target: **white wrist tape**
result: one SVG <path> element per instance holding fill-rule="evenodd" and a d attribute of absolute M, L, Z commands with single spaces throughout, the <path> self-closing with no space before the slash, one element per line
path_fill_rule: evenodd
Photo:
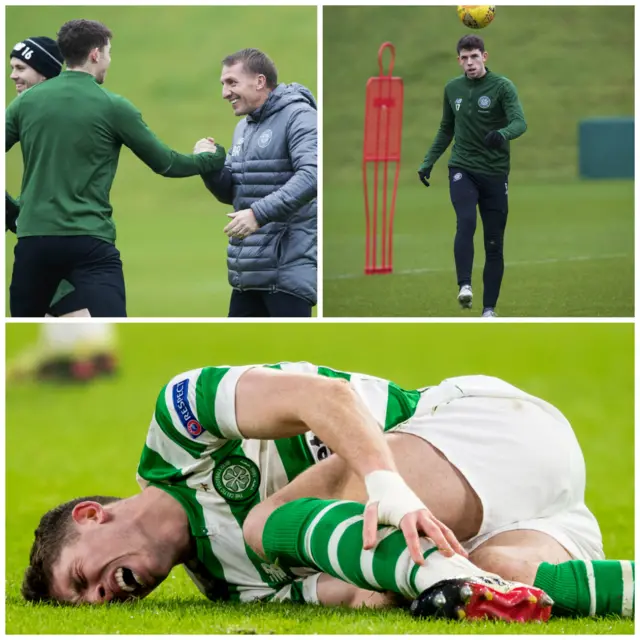
<path fill-rule="evenodd" d="M 388 524 L 399 528 L 401 519 L 409 513 L 415 512 L 427 508 L 408 486 L 398 473 L 386 470 L 377 470 L 365 476 L 364 480 L 369 498 L 367 504 L 378 502 L 378 523 L 383 524 Z"/>

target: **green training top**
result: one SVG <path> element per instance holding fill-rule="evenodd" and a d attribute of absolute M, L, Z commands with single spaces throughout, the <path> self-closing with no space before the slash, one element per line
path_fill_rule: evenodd
<path fill-rule="evenodd" d="M 448 165 L 490 175 L 507 174 L 510 169 L 510 156 L 509 141 L 517 138 L 525 132 L 527 127 L 522 107 L 515 86 L 508 78 L 495 74 L 487 68 L 484 77 L 477 79 L 470 79 L 465 75 L 454 78 L 445 86 L 442 118 L 439 129 L 433 143 L 425 156 L 423 167 L 432 167 L 444 152 L 454 138 L 455 140 Z M 507 140 L 501 149 L 490 149 L 484 145 L 484 137 L 492 130 L 498 130 Z"/>
<path fill-rule="evenodd" d="M 126 99 L 105 89 L 88 72 L 66 71 L 58 76 L 30 88 L 15 99 L 6 110 L 6 152 L 20 141 L 24 166 L 17 231 L 17 237 L 38 236 L 87 235 L 113 243 L 116 235 L 109 195 L 116 171 L 122 144 L 128 147 L 153 171 L 166 177 L 184 177 L 207 173 L 223 167 L 226 153 L 220 146 L 215 154 L 184 155 L 172 150 L 159 140 L 144 122 L 138 109 Z"/>

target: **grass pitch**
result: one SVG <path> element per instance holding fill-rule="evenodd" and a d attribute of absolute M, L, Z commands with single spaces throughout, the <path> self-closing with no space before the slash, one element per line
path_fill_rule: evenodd
<path fill-rule="evenodd" d="M 633 183 L 629 181 L 582 183 L 576 181 L 543 186 L 537 183 L 519 184 L 514 180 L 510 186 L 510 210 L 505 239 L 505 271 L 497 311 L 500 316 L 549 317 L 585 316 L 602 317 L 632 317 L 634 312 L 634 257 L 632 225 Z M 428 189 L 419 184 L 399 188 L 394 233 L 394 273 L 386 275 L 364 276 L 365 244 L 362 188 L 341 186 L 325 191 L 324 294 L 324 316 L 364 317 L 477 317 L 482 311 L 482 271 L 484 263 L 484 249 L 480 219 L 475 237 L 475 256 L 473 276 L 474 306 L 472 310 L 461 310 L 456 299 L 458 290 L 453 253 L 456 220 L 449 199 L 447 180 L 443 184 L 435 179 Z"/>
<path fill-rule="evenodd" d="M 606 554 L 611 558 L 634 558 L 633 331 L 632 324 L 538 324 L 496 325 L 462 324 L 271 324 L 246 323 L 198 325 L 118 324 L 122 370 L 118 376 L 82 386 L 59 386 L 33 383 L 8 387 L 6 399 L 6 632 L 12 634 L 100 633 L 243 634 L 297 633 L 349 634 L 540 633 L 572 634 L 601 633 L 632 634 L 634 623 L 613 618 L 598 620 L 552 620 L 548 625 L 516 626 L 492 623 L 417 622 L 402 611 L 356 611 L 285 605 L 214 605 L 202 598 L 180 567 L 145 601 L 128 606 L 65 608 L 25 605 L 18 591 L 35 527 L 43 511 L 65 500 L 97 492 L 126 496 L 136 492 L 135 471 L 158 390 L 177 372 L 208 364 L 236 364 L 306 359 L 320 364 L 387 377 L 408 388 L 432 384 L 447 376 L 474 373 L 497 375 L 557 405 L 572 423 L 583 448 L 587 466 L 587 503 L 601 523 Z M 11 358 L 36 338 L 36 325 L 10 324 L 7 328 L 7 358 Z"/>
<path fill-rule="evenodd" d="M 244 47 L 256 47 L 268 53 L 277 66 L 281 83 L 300 82 L 316 93 L 317 60 L 316 45 L 317 7 L 223 6 L 101 7 L 12 6 L 6 9 L 6 42 L 12 44 L 34 34 L 53 36 L 64 22 L 78 17 L 103 21 L 113 32 L 112 61 L 104 87 L 129 99 L 139 108 L 147 125 L 167 144 L 179 152 L 191 153 L 196 140 L 210 136 L 228 149 L 237 122 L 229 104 L 222 100 L 220 83 L 221 59 Z M 222 232 L 232 208 L 219 202 L 207 191 L 199 177 L 170 180 L 156 175 L 127 149 L 123 148 L 111 197 L 126 282 L 128 315 L 140 317 L 195 317 L 226 316 L 231 290 L 227 280 L 226 256 L 227 236 Z M 12 194 L 19 194 L 23 160 L 18 145 L 7 156 L 7 187 Z M 6 287 L 11 277 L 15 234 L 6 233 Z M 6 103 L 15 97 L 15 88 L 6 75 Z"/>

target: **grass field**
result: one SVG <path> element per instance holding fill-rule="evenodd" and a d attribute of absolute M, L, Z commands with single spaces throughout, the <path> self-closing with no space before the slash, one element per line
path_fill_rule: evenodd
<path fill-rule="evenodd" d="M 421 316 L 444 317 L 463 315 L 455 300 L 457 289 L 453 256 L 455 217 L 448 195 L 447 151 L 436 164 L 428 191 L 419 183 L 416 172 L 440 125 L 443 84 L 461 72 L 455 61 L 455 44 L 468 30 L 461 26 L 452 7 L 333 7 L 324 8 L 324 313 L 328 316 Z M 497 313 L 506 316 L 633 316 L 633 265 L 634 205 L 633 182 L 579 180 L 577 134 L 579 120 L 601 116 L 631 116 L 634 112 L 634 66 L 627 52 L 634 48 L 633 7 L 561 6 L 498 6 L 495 22 L 481 33 L 489 54 L 488 67 L 516 83 L 528 125 L 527 133 L 511 145 L 510 210 L 505 239 L 506 272 Z M 394 275 L 364 277 L 365 222 L 361 169 L 365 86 L 367 78 L 378 74 L 377 53 L 381 43 L 388 40 L 396 45 L 395 75 L 405 79 L 402 155 L 394 238 Z M 484 262 L 481 221 L 477 223 L 474 281 L 476 301 L 472 316 L 481 312 L 482 270 Z M 574 64 L 577 58 L 590 58 L 591 65 Z M 603 56 L 590 57 L 597 49 Z M 596 74 L 598 83 L 588 81 Z"/>
<path fill-rule="evenodd" d="M 228 149 L 237 121 L 228 103 L 221 100 L 220 61 L 228 54 L 246 47 L 257 47 L 268 53 L 277 65 L 281 82 L 300 82 L 316 93 L 316 7 L 235 7 L 229 6 L 99 7 L 12 7 L 6 9 L 6 39 L 12 44 L 33 34 L 53 36 L 66 20 L 83 17 L 103 21 L 113 32 L 112 62 L 104 87 L 129 99 L 140 109 L 146 122 L 163 141 L 178 151 L 190 154 L 197 139 L 210 135 Z M 227 239 L 222 230 L 230 208 L 214 199 L 198 177 L 180 180 L 168 180 L 156 175 L 125 147 L 111 194 L 118 234 L 117 245 L 122 255 L 126 282 L 129 315 L 149 317 L 226 316 L 231 291 L 227 281 L 226 254 Z M 22 171 L 22 157 L 17 146 L 7 156 L 7 187 L 11 193 L 19 194 Z M 8 232 L 6 243 L 6 274 L 8 284 L 11 274 L 15 236 Z M 7 102 L 16 95 L 7 73 L 6 88 Z"/>
<path fill-rule="evenodd" d="M 27 384 L 8 387 L 6 403 L 6 631 L 11 634 L 72 633 L 298 633 L 422 634 L 441 633 L 633 633 L 633 622 L 616 620 L 554 620 L 547 626 L 513 627 L 502 624 L 456 624 L 416 622 L 400 611 L 370 612 L 287 606 L 214 606 L 201 597 L 180 567 L 144 602 L 124 607 L 61 609 L 44 606 L 24 606 L 18 590 L 39 515 L 54 505 L 82 494 L 101 493 L 126 496 L 136 493 L 135 470 L 159 388 L 177 372 L 208 364 L 235 364 L 305 359 L 343 369 L 385 376 L 408 388 L 436 383 L 444 377 L 469 373 L 495 374 L 557 405 L 571 421 L 581 442 L 587 463 L 587 502 L 602 526 L 606 554 L 612 558 L 634 558 L 633 325 L 614 324 L 548 325 L 341 324 L 337 323 L 260 325 L 254 323 L 194 325 L 119 325 L 121 375 L 83 387 Z M 10 324 L 7 328 L 7 358 L 12 358 L 36 337 L 36 326 Z"/>
<path fill-rule="evenodd" d="M 542 186 L 538 183 L 517 184 L 515 179 L 510 186 L 510 211 L 505 240 L 505 273 L 497 310 L 500 316 L 569 316 L 628 317 L 634 314 L 634 246 L 632 228 L 633 182 L 617 181 L 582 183 L 577 181 Z M 482 275 L 484 252 L 480 220 L 475 238 L 474 309 L 462 311 L 456 301 L 457 286 L 453 252 L 455 215 L 449 202 L 448 185 L 445 177 L 444 184 L 435 182 L 427 191 L 421 184 L 402 186 L 399 191 L 394 229 L 394 273 L 389 275 L 364 276 L 365 251 L 364 216 L 358 215 L 362 205 L 362 188 L 341 185 L 325 190 L 324 293 L 324 316 L 470 317 L 479 315 L 482 310 Z"/>

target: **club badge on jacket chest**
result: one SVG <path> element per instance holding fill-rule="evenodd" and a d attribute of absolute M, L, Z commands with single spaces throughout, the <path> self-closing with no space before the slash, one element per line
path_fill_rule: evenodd
<path fill-rule="evenodd" d="M 496 117 L 499 117 L 499 113 L 498 104 L 495 97 L 484 94 L 477 97 L 466 98 L 458 97 L 454 98 L 452 102 L 452 107 L 456 118 L 460 117 L 464 119 L 470 118 L 474 119 L 478 118 L 491 120 Z"/>
<path fill-rule="evenodd" d="M 273 156 L 274 138 L 273 130 L 269 128 L 263 130 L 259 130 L 249 136 L 245 136 L 239 139 L 232 147 L 230 154 L 233 158 L 238 158 L 243 157 L 244 159 L 267 158 Z"/>

